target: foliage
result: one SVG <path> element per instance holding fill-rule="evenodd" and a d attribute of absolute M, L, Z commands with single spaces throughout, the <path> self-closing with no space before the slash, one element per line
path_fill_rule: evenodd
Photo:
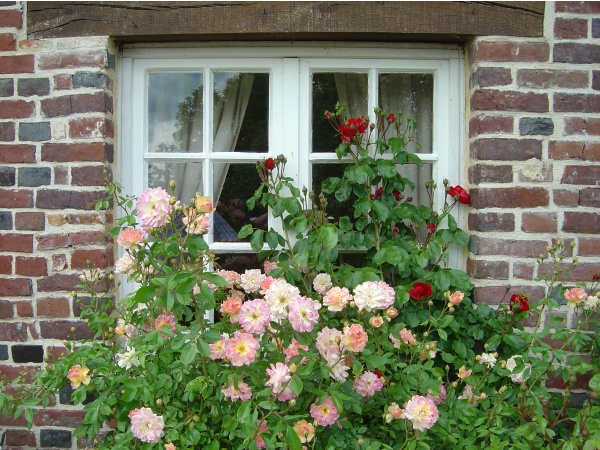
<path fill-rule="evenodd" d="M 109 197 L 99 208 L 114 202 L 125 210 L 112 232 L 125 252 L 115 268 L 140 284 L 138 290 L 119 301 L 114 301 L 115 277 L 92 268 L 82 275 L 82 313 L 96 339 L 68 345 L 68 354 L 49 360 L 32 385 L 1 389 L 0 410 L 16 417 L 24 414 L 30 424 L 37 405 L 48 405 L 58 390 L 71 381 L 73 403 L 82 403 L 87 416 L 74 434 L 94 439 L 98 449 L 257 449 L 436 449 L 441 448 L 594 449 L 600 441 L 598 325 L 591 320 L 600 300 L 586 290 L 560 282 L 577 263 L 566 264 L 564 244 L 557 240 L 539 260 L 547 295 L 534 303 L 525 292 L 501 299 L 489 299 L 497 308 L 471 302 L 471 284 L 465 273 L 445 265 L 451 248 L 463 248 L 469 240 L 450 212 L 460 203 L 469 203 L 468 192 L 444 182 L 444 203 L 435 211 L 436 183 L 427 182 L 430 205 L 416 205 L 410 196 L 411 182 L 399 174 L 397 165 L 422 163 L 404 148 L 413 140 L 415 122 L 377 110 L 377 124 L 362 118 L 345 119 L 342 107 L 326 115 L 343 140 L 335 152 L 350 163 L 341 177 L 327 178 L 318 194 L 298 189 L 286 175 L 283 156 L 256 163 L 262 184 L 247 206 L 268 206 L 281 226 L 265 230 L 244 226 L 240 233 L 265 262 L 265 272 L 249 269 L 243 274 L 220 270 L 202 235 L 208 228 L 213 202 L 201 196 L 184 205 L 160 189 L 149 189 L 138 198 L 123 196 L 118 185 L 108 184 Z M 563 297 L 579 319 L 576 329 L 568 330 L 556 312 Z M 327 214 L 328 196 L 342 202 L 351 200 L 352 209 L 339 218 Z M 574 391 L 582 379 L 589 380 L 590 395 L 576 408 Z M 544 386 L 550 380 L 563 382 L 564 390 L 553 392 Z M 599 286 L 596 278 L 589 291 Z"/>

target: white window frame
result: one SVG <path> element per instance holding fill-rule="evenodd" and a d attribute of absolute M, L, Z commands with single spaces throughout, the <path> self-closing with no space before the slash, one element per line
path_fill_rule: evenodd
<path fill-rule="evenodd" d="M 311 166 L 317 162 L 339 162 L 334 153 L 310 153 L 311 139 L 310 133 L 311 107 L 309 103 L 312 73 L 318 71 L 363 71 L 369 75 L 369 101 L 370 121 L 375 122 L 373 110 L 379 96 L 373 84 L 379 71 L 395 72 L 432 73 L 434 80 L 433 107 L 433 133 L 431 153 L 418 153 L 422 160 L 433 164 L 433 177 L 439 186 L 435 201 L 437 205 L 443 204 L 445 194 L 442 182 L 446 177 L 453 184 L 462 184 L 465 174 L 463 162 L 464 130 L 464 57 L 460 47 L 446 45 L 430 46 L 410 46 L 398 44 L 378 44 L 322 43 L 311 46 L 299 46 L 291 44 L 251 44 L 229 43 L 191 47 L 132 45 L 124 48 L 120 62 L 120 82 L 119 153 L 117 175 L 126 193 L 139 194 L 145 189 L 147 180 L 146 161 L 151 160 L 219 162 L 232 162 L 232 152 L 176 153 L 160 154 L 147 152 L 147 135 L 145 115 L 147 110 L 146 80 L 150 71 L 204 71 L 204 86 L 212 87 L 211 69 L 217 71 L 266 72 L 271 73 L 268 140 L 270 152 L 266 153 L 235 153 L 235 162 L 253 162 L 284 153 L 287 158 L 286 174 L 296 180 L 299 187 L 311 185 Z M 250 243 L 213 242 L 211 233 L 207 240 L 211 249 L 219 253 L 236 252 L 251 252 Z M 210 164 L 203 164 L 204 195 L 212 195 L 212 173 Z M 460 254 L 451 254 L 449 263 L 454 267 L 462 267 L 464 263 Z M 204 149 L 211 149 L 212 133 L 204 133 Z M 212 95 L 205 95 L 205 109 L 212 111 Z M 209 130 L 209 117 L 203 117 L 205 130 Z M 465 220 L 458 216 L 459 226 Z"/>

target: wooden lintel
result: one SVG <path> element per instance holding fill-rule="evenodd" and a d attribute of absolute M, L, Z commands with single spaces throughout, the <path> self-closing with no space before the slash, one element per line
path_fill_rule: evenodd
<path fill-rule="evenodd" d="M 542 37 L 544 2 L 416 2 L 390 1 L 368 2 L 296 1 L 146 2 L 91 1 L 87 2 L 59 2 L 27 1 L 27 30 L 30 38 L 45 38 L 87 36 L 110 36 L 124 42 L 204 41 L 227 40 L 305 40 L 462 42 L 472 36 L 492 35 L 534 37 Z"/>

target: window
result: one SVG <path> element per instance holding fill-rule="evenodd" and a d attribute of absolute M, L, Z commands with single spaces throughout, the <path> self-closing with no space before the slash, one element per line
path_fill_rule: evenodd
<path fill-rule="evenodd" d="M 445 177 L 458 184 L 462 174 L 461 158 L 463 79 L 462 51 L 454 47 L 424 48 L 371 47 L 367 46 L 343 47 L 328 44 L 320 47 L 270 46 L 219 46 L 199 48 L 129 48 L 124 50 L 122 62 L 121 179 L 127 192 L 139 194 L 145 187 L 167 186 L 171 179 L 177 180 L 177 193 L 182 202 L 191 199 L 197 191 L 212 198 L 218 206 L 207 241 L 223 260 L 245 259 L 252 253 L 249 243 L 237 239 L 237 230 L 250 221 L 259 226 L 277 226 L 268 220 L 268 211 L 246 211 L 245 202 L 260 183 L 254 167 L 256 161 L 283 153 L 288 158 L 287 174 L 297 180 L 299 186 L 315 187 L 323 179 L 343 169 L 344 162 L 337 159 L 334 150 L 339 141 L 323 117 L 325 109 L 333 110 L 337 99 L 346 102 L 349 116 L 365 116 L 374 119 L 374 106 L 396 114 L 399 110 L 417 120 L 419 147 L 412 147 L 425 163 L 421 168 L 402 167 L 416 181 L 434 178 L 440 187 Z M 439 189 L 437 201 L 443 202 L 443 189 Z"/>

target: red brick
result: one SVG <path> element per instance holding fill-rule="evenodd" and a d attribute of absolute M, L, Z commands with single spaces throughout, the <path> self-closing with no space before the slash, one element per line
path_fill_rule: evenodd
<path fill-rule="evenodd" d="M 600 208 L 600 188 L 585 188 L 580 191 L 580 197 L 579 204 L 582 206 Z"/>
<path fill-rule="evenodd" d="M 22 13 L 18 10 L 3 10 L 0 16 L 0 27 L 4 27 L 21 28 L 22 24 Z"/>
<path fill-rule="evenodd" d="M 581 64 L 596 64 L 600 63 L 600 45 L 569 42 L 565 42 L 561 43 L 555 43 L 553 49 L 553 61 L 556 63 Z"/>
<path fill-rule="evenodd" d="M 34 316 L 32 302 L 30 301 L 18 301 L 17 303 L 16 301 L 16 306 L 17 316 L 21 318 L 31 318 Z"/>
<path fill-rule="evenodd" d="M 471 74 L 470 81 L 470 88 L 480 87 L 501 86 L 512 84 L 512 77 L 511 70 L 506 68 L 488 67 L 479 67 L 476 71 Z"/>
<path fill-rule="evenodd" d="M 589 85 L 589 74 L 584 71 L 562 70 L 521 69 L 517 71 L 517 85 L 527 88 L 538 88 L 542 89 L 555 88 L 570 88 L 574 89 L 581 88 L 587 88 Z"/>
<path fill-rule="evenodd" d="M 534 139 L 511 139 L 489 138 L 482 138 L 472 142 L 470 148 L 470 154 L 471 158 L 479 160 L 512 161 L 525 161 L 532 158 L 541 159 L 542 155 L 542 141 Z"/>
<path fill-rule="evenodd" d="M 25 446 L 36 447 L 36 441 L 35 434 L 31 431 L 26 430 L 22 429 L 8 429 L 5 433 L 5 442 L 7 446 L 19 446 L 17 447 Z"/>
<path fill-rule="evenodd" d="M 542 233 L 553 233 L 557 231 L 557 213 L 531 212 L 524 212 L 522 215 L 522 224 L 521 228 L 523 232 Z"/>
<path fill-rule="evenodd" d="M 57 274 L 42 278 L 37 280 L 37 284 L 38 292 L 46 292 L 69 291 L 73 291 L 80 282 L 79 275 L 75 274 Z"/>
<path fill-rule="evenodd" d="M 0 328 L 0 341 L 8 341 L 23 342 L 29 340 L 29 334 L 32 330 L 35 330 L 33 324 L 28 324 L 24 322 L 12 322 L 6 323 L 5 321 Z M 37 339 L 37 333 L 34 331 L 33 337 Z"/>
<path fill-rule="evenodd" d="M 101 268 L 105 268 L 112 264 L 112 259 L 107 251 L 103 250 L 75 250 L 71 258 L 71 269 L 88 269 L 88 260 L 91 267 Z"/>
<path fill-rule="evenodd" d="M 104 192 L 76 191 L 52 189 L 45 189 L 43 190 L 37 190 L 36 207 L 43 209 L 64 209 L 68 208 L 77 209 L 94 209 L 96 201 L 105 197 Z"/>
<path fill-rule="evenodd" d="M 32 231 L 43 231 L 45 228 L 45 214 L 42 212 L 17 212 L 15 215 L 15 226 L 17 230 Z"/>
<path fill-rule="evenodd" d="M 543 93 L 523 92 L 492 90 L 478 90 L 473 93 L 470 102 L 471 110 L 506 111 L 543 112 L 548 112 L 549 108 L 548 94 Z"/>
<path fill-rule="evenodd" d="M 20 119 L 32 117 L 34 114 L 34 103 L 22 100 L 2 100 L 0 103 L 0 119 Z"/>
<path fill-rule="evenodd" d="M 570 384 L 564 382 L 561 376 L 556 376 L 549 372 L 545 385 L 548 388 L 552 388 L 564 390 Z M 571 387 L 573 389 L 588 389 L 588 385 L 591 378 L 593 374 L 582 374 L 580 375 L 576 375 L 576 380 Z M 562 348 L 564 345 L 564 341 L 560 340 L 551 342 L 555 348 Z"/>
<path fill-rule="evenodd" d="M 68 241 L 70 246 L 102 245 L 107 243 L 111 241 L 111 238 L 100 231 L 87 231 L 83 232 L 70 233 L 68 236 Z"/>
<path fill-rule="evenodd" d="M 492 183 L 511 183 L 513 180 L 513 167 L 510 165 L 495 165 L 477 164 L 469 168 L 469 180 L 471 184 Z"/>
<path fill-rule="evenodd" d="M 80 426 L 82 421 L 85 416 L 85 411 L 72 411 L 66 410 L 44 409 L 40 409 L 34 417 L 34 424 L 38 426 L 43 426 L 47 427 L 51 426 L 55 426 L 73 428 Z"/>
<path fill-rule="evenodd" d="M 562 160 L 565 159 L 583 159 L 583 154 L 585 142 L 581 141 L 549 141 L 549 157 L 552 159 Z"/>
<path fill-rule="evenodd" d="M 533 280 L 535 273 L 535 267 L 536 267 L 534 263 L 520 262 L 513 262 L 513 277 L 521 279 Z"/>
<path fill-rule="evenodd" d="M 588 212 L 577 212 L 565 211 L 564 216 L 564 221 L 562 231 L 579 233 L 600 234 L 600 214 Z"/>
<path fill-rule="evenodd" d="M 14 252 L 31 253 L 33 250 L 33 236 L 29 234 L 4 233 L 0 235 L 0 251 L 10 252 Z"/>
<path fill-rule="evenodd" d="M 600 94 L 578 94 L 556 93 L 553 96 L 553 105 L 554 111 L 559 112 L 600 113 Z"/>
<path fill-rule="evenodd" d="M 66 96 L 48 98 L 41 101 L 41 109 L 43 117 L 53 117 L 66 116 L 79 113 L 100 112 L 112 112 L 112 98 L 103 92 L 95 92 L 97 93 L 89 94 L 65 95 Z"/>
<path fill-rule="evenodd" d="M 0 56 L 0 74 L 9 74 L 32 73 L 34 72 L 34 55 L 15 55 L 13 56 Z"/>
<path fill-rule="evenodd" d="M 42 144 L 42 161 L 61 162 L 94 161 L 95 162 L 112 162 L 113 152 L 112 146 L 101 142 L 93 143 L 58 144 L 54 143 Z"/>
<path fill-rule="evenodd" d="M 565 134 L 570 135 L 581 135 L 579 134 L 594 136 L 600 136 L 600 119 L 588 117 L 589 118 L 575 117 L 566 117 L 565 120 L 565 127 L 564 125 Z"/>
<path fill-rule="evenodd" d="M 514 119 L 512 117 L 496 116 L 488 116 L 481 114 L 472 118 L 469 123 L 469 136 L 472 137 L 478 135 L 491 133 L 495 134 L 500 133 L 513 133 L 513 123 Z"/>
<path fill-rule="evenodd" d="M 33 207 L 33 192 L 30 190 L 19 189 L 21 190 L 0 189 L 0 208 L 12 209 L 17 208 L 29 208 Z"/>
<path fill-rule="evenodd" d="M 114 134 L 114 130 L 112 121 L 103 117 L 82 117 L 69 120 L 69 136 L 74 139 L 97 138 L 112 138 Z"/>
<path fill-rule="evenodd" d="M 585 238 L 581 237 L 583 238 L 579 238 L 577 250 L 579 256 L 600 256 L 600 238 Z"/>
<path fill-rule="evenodd" d="M 59 52 L 47 53 L 40 56 L 38 65 L 41 70 L 48 70 L 69 68 L 92 67 L 97 67 L 101 68 L 105 66 L 107 57 L 106 51 L 102 50 L 91 50 L 86 52 L 82 51 L 71 53 Z"/>
<path fill-rule="evenodd" d="M 25 365 L 11 366 L 2 364 L 0 367 L 0 377 L 5 377 L 9 380 L 13 380 L 19 376 L 24 372 L 24 378 L 25 383 L 29 383 L 33 382 L 36 373 L 39 372 L 39 366 L 29 365 Z M 19 422 L 18 421 L 11 423 L 11 419 L 8 419 L 8 425 L 17 425 Z"/>
<path fill-rule="evenodd" d="M 600 178 L 600 166 L 566 166 L 561 180 L 561 184 L 590 185 L 596 185 L 596 183 Z"/>
<path fill-rule="evenodd" d="M 589 161 L 600 161 L 600 142 L 594 142 L 586 141 L 584 148 L 583 155 L 584 160 Z"/>
<path fill-rule="evenodd" d="M 54 89 L 57 90 L 69 90 L 73 88 L 72 77 L 72 75 L 68 74 L 59 74 L 54 76 Z"/>
<path fill-rule="evenodd" d="M 16 39 L 15 34 L 11 33 L 0 33 L 0 51 L 11 51 L 16 49 Z"/>
<path fill-rule="evenodd" d="M 32 294 L 32 284 L 30 279 L 20 278 L 0 278 L 0 292 L 2 292 L 2 295 L 6 297 L 21 296 L 28 296 Z"/>
<path fill-rule="evenodd" d="M 556 18 L 554 25 L 554 36 L 558 39 L 582 39 L 587 37 L 588 25 L 588 20 L 576 18 Z"/>
<path fill-rule="evenodd" d="M 52 255 L 52 270 L 56 272 L 62 271 L 66 269 L 68 267 L 67 263 L 66 256 L 65 254 L 54 254 L 56 255 Z"/>
<path fill-rule="evenodd" d="M 546 240 L 522 240 L 510 239 L 488 238 L 478 237 L 476 247 L 476 254 L 480 255 L 491 256 L 496 255 L 511 256 L 519 258 L 537 258 L 542 254 L 546 254 L 548 244 Z"/>
<path fill-rule="evenodd" d="M 549 200 L 548 191 L 544 188 L 523 188 L 516 187 L 512 188 L 476 188 L 471 190 L 471 206 L 475 208 L 524 208 L 543 207 L 549 205 Z"/>
<path fill-rule="evenodd" d="M 37 300 L 37 317 L 66 318 L 70 316 L 70 306 L 69 300 L 63 297 L 56 298 L 52 298 L 41 298 Z"/>
<path fill-rule="evenodd" d="M 511 42 L 480 42 L 476 44 L 475 57 L 478 61 L 502 61 L 506 62 L 529 61 L 539 61 L 541 62 L 548 61 L 550 54 L 549 44 L 545 43 Z"/>
<path fill-rule="evenodd" d="M 499 280 L 508 279 L 509 269 L 508 261 L 498 261 L 476 260 L 469 259 L 467 262 L 467 271 L 470 276 L 477 279 L 492 279 Z"/>
<path fill-rule="evenodd" d="M 600 13 L 600 4 L 595 1 L 557 1 L 555 4 L 555 11 L 563 13 L 578 13 L 589 14 Z"/>
<path fill-rule="evenodd" d="M 507 305 L 512 294 L 519 293 L 526 293 L 530 295 L 530 301 L 537 301 L 545 296 L 545 292 L 543 286 L 533 286 L 521 285 L 519 286 L 511 286 L 508 291 L 505 286 L 484 286 L 476 287 L 474 291 L 474 295 L 476 303 L 482 303 L 492 305 L 504 304 Z"/>
<path fill-rule="evenodd" d="M 0 145 L 0 163 L 31 163 L 35 162 L 35 146 L 22 144 L 17 144 L 15 145 Z"/>
<path fill-rule="evenodd" d="M 556 206 L 569 207 L 577 207 L 579 204 L 579 190 L 554 189 L 553 192 L 553 201 Z"/>
<path fill-rule="evenodd" d="M 42 257 L 20 257 L 20 256 L 16 258 L 16 273 L 20 275 L 29 276 L 43 276 L 47 275 L 47 265 L 46 258 Z"/>
<path fill-rule="evenodd" d="M 0 299 L 0 319 L 4 320 L 5 319 L 12 319 L 14 316 L 14 309 L 13 302 L 6 300 L 4 300 Z"/>
<path fill-rule="evenodd" d="M 105 166 L 99 165 L 101 166 L 95 166 L 73 167 L 71 169 L 71 184 L 81 186 L 104 186 L 104 171 L 106 170 Z"/>
<path fill-rule="evenodd" d="M 37 236 L 37 250 L 45 250 L 68 247 L 68 234 L 50 234 L 52 235 Z"/>
<path fill-rule="evenodd" d="M 54 185 L 64 185 L 68 184 L 68 179 L 69 171 L 68 167 L 61 166 L 57 166 L 55 167 L 54 168 Z"/>
<path fill-rule="evenodd" d="M 91 339 L 94 337 L 86 323 L 79 321 L 40 321 L 40 325 L 41 337 L 45 339 L 65 339 L 70 340 Z"/>
<path fill-rule="evenodd" d="M 8 275 L 12 274 L 12 256 L 4 255 L 0 255 L 0 274 L 3 274 Z"/>

